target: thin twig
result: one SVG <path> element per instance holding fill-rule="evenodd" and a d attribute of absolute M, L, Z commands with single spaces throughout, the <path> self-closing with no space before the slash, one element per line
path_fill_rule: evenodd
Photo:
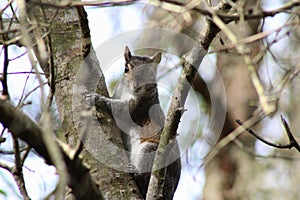
<path fill-rule="evenodd" d="M 254 116 L 246 121 L 247 122 L 244 122 L 244 127 L 239 127 L 234 130 L 230 133 L 228 135 L 215 145 L 215 147 L 205 156 L 204 161 L 200 166 L 198 170 L 199 170 L 204 166 L 208 164 L 218 153 L 221 149 L 234 140 L 239 136 L 245 131 L 245 127 L 249 128 L 250 127 L 256 124 L 262 120 L 262 119 L 267 115 L 263 114 L 259 116 Z"/>
<path fill-rule="evenodd" d="M 6 129 L 4 126 L 3 128 L 0 135 L 0 144 L 6 141 L 6 138 L 3 137 L 3 135 Z"/>
<path fill-rule="evenodd" d="M 158 0 L 154 1 L 142 0 L 135 0 L 109 1 L 101 1 L 103 0 L 95 1 L 71 1 L 73 0 L 62 1 L 58 3 L 43 2 L 36 0 L 30 0 L 29 2 L 34 4 L 52 7 L 60 8 L 82 6 L 92 6 L 105 7 L 120 6 L 124 6 L 129 5 L 135 3 L 140 3 L 149 4 L 169 10 L 171 9 L 172 12 L 176 11 L 182 13 L 190 10 L 212 18 L 212 13 L 206 9 L 199 6 L 191 6 L 190 3 L 183 3 L 178 1 L 170 0 L 164 0 L 160 1 Z M 233 21 L 237 21 L 241 19 L 241 16 L 244 20 L 253 19 L 259 19 L 267 17 L 274 16 L 280 13 L 286 12 L 290 12 L 294 8 L 300 6 L 300 1 L 289 1 L 281 7 L 270 11 L 260 11 L 256 13 L 253 13 L 253 9 L 243 13 L 239 13 L 229 14 L 221 10 L 214 12 L 218 17 L 227 22 Z"/>
<path fill-rule="evenodd" d="M 285 128 L 287 134 L 290 141 L 291 146 L 297 149 L 298 151 L 299 153 L 300 151 L 300 146 L 299 144 L 295 139 L 286 120 L 284 119 L 282 115 L 281 116 L 281 120 Z"/>
<path fill-rule="evenodd" d="M 25 187 L 25 183 L 23 173 L 23 169 L 22 171 L 23 164 L 21 161 L 21 155 L 20 157 L 21 152 L 20 151 L 18 138 L 13 135 L 12 134 L 13 139 L 15 160 L 14 159 L 15 165 L 12 171 L 13 176 L 17 184 L 21 194 L 25 200 L 29 200 L 30 199 L 28 195 L 27 191 Z"/>
<path fill-rule="evenodd" d="M 129 5 L 133 3 L 140 2 L 138 1 L 140 0 L 131 0 L 113 1 L 84 1 L 76 1 L 70 0 L 62 1 L 58 3 L 43 2 L 36 0 L 31 0 L 28 2 L 38 5 L 53 7 L 60 8 L 70 7 L 85 6 L 94 6 L 105 7 L 118 6 L 122 6 Z M 144 0 L 140 1 L 141 2 L 144 2 L 142 1 Z"/>
<path fill-rule="evenodd" d="M 16 75 L 31 74 L 37 74 L 38 73 L 42 75 L 48 75 L 48 73 L 39 72 L 29 71 L 22 71 L 18 72 L 8 72 L 7 75 Z M 3 75 L 3 73 L 0 73 L 0 75 Z"/>
<path fill-rule="evenodd" d="M 247 12 L 239 13 L 229 14 L 221 10 L 217 10 L 216 9 L 215 14 L 224 21 L 228 22 L 241 20 L 241 16 L 244 20 L 253 19 L 259 19 L 267 17 L 271 17 L 276 15 L 280 13 L 287 12 L 291 11 L 293 8 L 298 7 L 300 6 L 300 2 L 298 1 L 290 1 L 285 4 L 281 7 L 270 11 L 260 11 L 256 13 L 253 13 L 253 10 L 248 10 Z M 178 1 L 170 0 L 164 0 L 160 1 L 158 0 L 156 1 L 150 1 L 149 3 L 166 9 L 171 8 L 169 7 L 174 8 L 174 6 L 178 6 L 178 8 L 176 9 L 170 10 L 172 11 L 185 12 L 188 8 L 186 3 L 182 3 Z M 191 10 L 206 16 L 211 17 L 212 17 L 212 13 L 207 9 L 203 9 L 203 8 L 199 6 L 200 7 L 194 7 L 189 10 Z M 146 2 L 148 1 L 136 1 L 139 2 Z M 232 5 L 234 4 L 229 4 Z"/>
<path fill-rule="evenodd" d="M 283 149 L 287 149 L 296 148 L 299 153 L 300 151 L 300 146 L 298 142 L 295 139 L 290 129 L 288 124 L 281 114 L 281 120 L 284 127 L 286 131 L 286 133 L 289 139 L 290 143 L 288 144 L 282 145 L 284 144 L 276 144 L 265 139 L 258 134 L 253 130 L 250 128 L 244 128 L 246 131 L 262 142 L 266 144 L 275 148 Z M 241 120 L 236 120 L 237 123 L 242 127 L 243 127 L 243 124 Z"/>
<path fill-rule="evenodd" d="M 297 26 L 299 25 L 299 21 L 297 20 L 298 21 L 294 21 L 286 23 L 283 25 L 273 30 L 266 31 L 264 32 L 260 32 L 256 34 L 249 36 L 240 40 L 238 43 L 234 44 L 232 43 L 222 47 L 222 48 L 217 49 L 210 52 L 211 53 L 215 53 L 223 51 L 226 51 L 230 49 L 235 48 L 238 46 L 236 45 L 245 44 L 253 43 L 253 42 L 261 40 L 275 33 L 276 33 L 280 32 L 283 28 L 293 26 Z M 278 39 L 277 40 L 278 42 Z"/>
<path fill-rule="evenodd" d="M 258 154 L 250 148 L 245 146 L 238 138 L 233 141 L 237 146 L 240 149 L 249 155 L 253 157 L 267 159 L 283 159 L 287 161 L 291 161 L 298 160 L 300 159 L 299 157 L 295 157 L 279 155 L 274 154 L 268 155 L 262 155 Z"/>
<path fill-rule="evenodd" d="M 219 16 L 216 15 L 215 11 L 211 9 L 210 11 L 212 15 L 212 21 L 221 29 L 231 42 L 235 45 L 238 52 L 242 55 L 243 55 L 244 61 L 248 69 L 252 83 L 257 93 L 259 100 L 261 106 L 265 114 L 268 115 L 274 113 L 276 110 L 276 102 L 272 101 L 270 97 L 265 94 L 264 88 L 259 78 L 257 73 L 255 64 L 252 59 L 250 55 L 250 51 L 244 44 L 239 42 L 237 37 L 236 36 Z"/>
<path fill-rule="evenodd" d="M 13 150 L 0 150 L 0 154 L 9 155 L 11 155 L 15 153 L 15 151 Z M 22 148 L 21 150 L 20 148 L 20 152 L 22 152 L 26 150 L 26 148 Z"/>
<path fill-rule="evenodd" d="M 268 141 L 262 137 L 258 135 L 255 131 L 250 128 L 244 128 L 245 130 L 259 140 L 268 145 L 273 147 L 278 148 L 284 149 L 289 148 L 290 150 L 291 146 L 290 144 L 284 145 L 280 144 L 276 144 L 272 142 Z M 243 124 L 241 120 L 237 119 L 236 121 L 239 125 L 243 127 Z"/>
<path fill-rule="evenodd" d="M 24 165 L 24 163 L 31 150 L 31 148 L 28 144 L 26 148 L 25 146 L 24 152 L 25 151 L 21 158 L 21 164 Z"/>
<path fill-rule="evenodd" d="M 10 6 L 13 1 L 14 0 L 9 0 L 5 6 L 4 5 L 0 11 L 0 15 L 2 15 L 6 9 Z"/>
<path fill-rule="evenodd" d="M 7 45 L 3 45 L 4 51 L 4 56 L 3 71 L 1 79 L 0 78 L 2 85 L 2 98 L 9 99 L 8 85 L 7 82 L 7 72 L 9 63 L 8 52 L 8 47 Z M 5 38 L 4 34 L 3 37 L 4 38 Z"/>
<path fill-rule="evenodd" d="M 12 172 L 12 168 L 7 165 L 8 164 L 0 163 L 0 168 L 2 168 L 6 170 L 11 173 Z"/>

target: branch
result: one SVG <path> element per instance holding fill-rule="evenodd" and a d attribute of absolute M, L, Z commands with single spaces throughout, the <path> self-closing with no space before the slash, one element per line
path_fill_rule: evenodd
<path fill-rule="evenodd" d="M 256 124 L 262 120 L 262 119 L 267 115 L 263 114 L 260 116 L 255 116 L 251 118 L 244 122 L 244 126 L 242 127 L 239 127 L 234 130 L 230 133 L 224 138 L 216 144 L 214 148 L 205 156 L 204 161 L 200 167 L 199 168 L 199 169 L 204 166 L 208 164 L 218 153 L 221 149 L 234 140 L 244 132 L 245 128 L 244 128 L 245 127 L 248 127 L 248 128 Z"/>
<path fill-rule="evenodd" d="M 53 160 L 52 160 L 46 147 L 45 142 L 40 135 L 45 134 L 43 130 L 25 114 L 19 110 L 18 110 L 8 101 L 4 100 L 0 100 L 0 122 L 6 127 L 7 127 L 14 136 L 19 138 L 26 142 L 29 146 L 33 148 L 45 159 L 48 164 L 53 164 Z M 96 185 L 92 180 L 88 170 L 81 162 L 79 159 L 71 160 L 68 155 L 61 150 L 62 155 L 66 164 L 67 168 L 70 178 L 68 181 L 68 186 L 72 189 L 72 193 L 79 199 L 103 199 L 102 195 L 100 194 Z"/>
<path fill-rule="evenodd" d="M 29 154 L 31 149 L 31 147 L 27 145 L 24 150 L 23 148 L 21 151 L 25 150 L 23 151 L 25 151 L 22 157 L 21 158 L 21 162 L 23 166 L 25 161 L 25 160 Z"/>
<path fill-rule="evenodd" d="M 265 139 L 258 135 L 255 131 L 250 128 L 244 128 L 246 131 L 262 142 L 268 145 L 276 148 L 285 149 L 290 149 L 294 147 L 295 148 L 300 152 L 300 146 L 298 142 L 295 139 L 290 129 L 288 124 L 281 114 L 281 120 L 283 125 L 285 129 L 290 142 L 289 144 L 284 145 L 280 144 L 276 144 Z M 243 127 L 243 123 L 239 119 L 235 121 L 239 124 L 239 125 Z"/>
<path fill-rule="evenodd" d="M 260 104 L 265 114 L 268 115 L 274 113 L 276 110 L 276 102 L 272 101 L 270 97 L 265 94 L 264 88 L 260 80 L 256 71 L 256 67 L 250 55 L 251 50 L 247 48 L 244 44 L 239 42 L 237 37 L 236 36 L 225 23 L 226 22 L 223 22 L 221 18 L 217 16 L 214 10 L 211 10 L 212 18 L 212 20 L 224 33 L 233 44 L 234 45 L 236 45 L 236 50 L 243 56 L 244 60 L 245 63 L 248 69 L 252 83 L 258 95 Z"/>
<path fill-rule="evenodd" d="M 275 144 L 266 140 L 260 136 L 253 130 L 250 128 L 244 128 L 245 130 L 259 140 L 268 145 L 276 148 L 286 149 L 287 148 L 291 148 L 290 144 L 287 145 Z M 237 119 L 236 121 L 239 125 L 243 127 L 243 124 L 241 120 Z"/>
<path fill-rule="evenodd" d="M 222 148 L 228 144 L 233 141 L 246 129 L 253 126 L 254 125 L 263 119 L 266 115 L 263 113 L 259 116 L 254 116 L 243 123 L 243 127 L 239 127 L 230 133 L 218 143 L 216 145 L 212 151 L 206 156 L 203 163 L 200 167 L 200 168 L 205 165 L 209 163 L 217 154 Z M 284 83 L 280 83 L 278 87 L 279 87 L 277 94 L 278 97 L 283 90 L 283 86 L 288 80 L 292 81 L 300 72 L 300 65 L 297 65 L 295 68 L 288 73 L 282 82 Z M 259 107 L 256 113 L 260 113 L 261 109 Z M 287 132 L 290 132 L 288 125 L 286 128 Z"/>
<path fill-rule="evenodd" d="M 38 0 L 30 0 L 27 2 L 34 4 L 42 6 L 45 6 L 57 8 L 75 7 L 84 6 L 94 6 L 105 7 L 116 6 L 120 6 L 129 5 L 136 2 L 139 2 L 139 0 L 130 0 L 112 1 L 105 1 L 103 2 L 102 0 L 100 1 L 77 1 L 69 0 L 61 1 L 58 3 L 50 3 L 50 1 L 48 2 L 42 2 Z"/>
<path fill-rule="evenodd" d="M 284 28 L 290 27 L 293 28 L 299 25 L 299 21 L 294 20 L 296 21 L 290 21 L 275 29 L 263 32 L 260 32 L 252 35 L 245 38 L 242 38 L 238 43 L 234 44 L 233 43 L 227 44 L 225 45 L 224 43 L 223 47 L 219 48 L 215 50 L 210 51 L 210 53 L 215 53 L 223 51 L 226 51 L 230 49 L 238 47 L 236 46 L 242 44 L 244 44 L 243 45 L 251 43 L 262 40 L 275 33 L 278 35 L 279 32 Z"/>
<path fill-rule="evenodd" d="M 20 151 L 18 138 L 16 138 L 13 134 L 13 141 L 15 160 L 15 165 L 12 170 L 12 174 L 17 184 L 21 194 L 25 200 L 29 200 L 30 199 L 28 195 L 27 191 L 25 187 L 25 183 L 23 173 L 23 168 L 22 170 L 23 164 L 21 160 L 21 153 Z"/>
<path fill-rule="evenodd" d="M 7 72 L 9 63 L 8 52 L 8 46 L 6 45 L 3 46 L 4 52 L 4 57 L 3 70 L 3 74 L 1 78 L 0 76 L 0 78 L 2 85 L 3 90 L 2 91 L 2 96 L 1 98 L 5 99 L 9 99 L 9 95 L 7 81 Z"/>
<path fill-rule="evenodd" d="M 53 131 L 52 122 L 50 114 L 50 108 L 53 97 L 53 93 L 51 88 L 47 99 L 46 107 L 45 105 L 41 116 L 40 123 L 42 126 L 44 132 L 45 133 L 41 135 L 41 137 L 46 145 L 45 147 L 49 153 L 50 156 L 52 161 L 60 175 L 59 180 L 57 187 L 56 194 L 56 199 L 65 199 L 65 193 L 67 182 L 70 181 L 70 176 L 67 170 L 66 161 L 65 163 L 64 158 L 61 152 L 61 148 L 57 145 Z"/>
<path fill-rule="evenodd" d="M 215 8 L 215 15 L 217 16 L 228 23 L 233 21 L 237 21 L 241 19 L 242 16 L 245 20 L 254 19 L 259 19 L 267 17 L 272 17 L 280 13 L 284 12 L 288 12 L 292 9 L 300 6 L 300 2 L 298 1 L 290 1 L 285 4 L 281 7 L 280 8 L 269 11 L 258 11 L 251 9 L 249 10 L 241 16 L 237 13 L 231 14 L 224 12 L 224 10 L 216 10 Z M 182 3 L 178 1 L 170 0 L 164 0 L 160 1 L 158 0 L 150 1 L 149 3 L 155 6 L 172 11 L 172 12 L 176 11 L 182 13 L 190 10 L 206 16 L 211 17 L 213 16 L 211 12 L 207 9 L 203 9 L 203 8 L 197 5 L 191 8 L 188 7 L 190 7 L 189 3 Z M 136 1 L 139 2 L 144 2 L 143 0 L 141 1 Z M 174 6 L 178 6 L 175 9 Z"/>
<path fill-rule="evenodd" d="M 272 155 L 265 155 L 257 154 L 253 149 L 248 147 L 244 145 L 242 141 L 239 140 L 239 138 L 237 138 L 233 141 L 240 150 L 243 151 L 249 155 L 253 157 L 261 158 L 266 159 L 283 159 L 287 161 L 290 161 L 299 160 L 299 157 L 295 157 L 279 155 L 274 154 Z"/>
<path fill-rule="evenodd" d="M 281 116 L 281 120 L 284 126 L 289 139 L 290 140 L 291 148 L 294 147 L 299 151 L 297 152 L 300 152 L 300 148 L 299 144 L 295 139 L 290 129 L 288 124 L 285 119 L 284 119 L 282 115 Z"/>
<path fill-rule="evenodd" d="M 146 199 L 156 199 L 162 195 L 163 187 L 165 181 L 166 167 L 162 168 L 161 167 L 167 160 L 166 154 L 167 146 L 176 143 L 177 128 L 184 110 L 183 107 L 188 93 L 194 77 L 202 60 L 206 54 L 206 51 L 198 45 L 199 46 L 195 45 L 191 52 L 189 56 L 190 58 L 185 63 L 183 72 L 180 77 L 176 86 L 169 109 L 164 123 L 164 127 L 161 134 L 159 144 L 157 149 L 153 166 Z"/>
<path fill-rule="evenodd" d="M 216 35 L 220 30 L 215 24 L 210 21 L 208 21 L 205 29 L 204 36 L 201 42 L 201 46 L 196 43 L 189 55 L 184 64 L 184 68 L 182 73 L 175 88 L 171 103 L 164 123 L 164 127 L 162 131 L 160 140 L 153 164 L 151 176 L 148 188 L 147 195 L 146 199 L 156 199 L 162 196 L 162 193 L 165 180 L 166 171 L 166 167 L 160 168 L 162 165 L 162 163 L 166 163 L 166 147 L 171 144 L 176 142 L 176 138 L 178 125 L 181 117 L 183 113 L 183 107 L 189 90 L 199 66 L 203 59 L 210 44 Z M 220 4 L 216 7 L 228 11 L 229 7 L 223 4 Z"/>
<path fill-rule="evenodd" d="M 174 12 L 178 12 L 182 13 L 190 10 L 209 17 L 212 17 L 212 13 L 207 10 L 199 6 L 196 6 L 200 3 L 196 3 L 196 5 L 189 5 L 196 2 L 188 3 L 183 3 L 178 1 L 170 0 L 161 0 L 163 1 L 156 0 L 152 1 L 146 0 L 132 0 L 110 1 L 95 0 L 93 1 L 77 1 L 67 0 L 56 3 L 43 2 L 36 0 L 31 0 L 28 2 L 38 5 L 42 5 L 51 7 L 62 8 L 68 7 L 87 6 L 109 7 L 114 6 L 122 6 L 129 5 L 135 3 L 140 3 L 151 4 L 158 7 Z M 257 11 L 252 9 L 247 11 L 247 13 L 243 13 L 243 18 L 247 20 L 248 19 L 258 19 L 268 17 L 272 17 L 280 13 L 284 12 L 288 12 L 292 9 L 296 7 L 300 6 L 300 1 L 289 1 L 281 7 L 270 11 Z M 229 14 L 223 10 L 216 10 L 216 15 L 223 20 L 227 22 L 236 21 L 240 20 L 241 16 L 238 14 Z M 230 7 L 229 4 L 225 6 Z"/>
<path fill-rule="evenodd" d="M 2 150 L 1 148 L 0 153 L 1 154 L 6 155 L 10 155 L 14 154 L 14 151 L 12 150 Z M 22 148 L 21 150 L 20 148 L 20 152 L 22 152 L 26 150 L 26 148 Z"/>
<path fill-rule="evenodd" d="M 2 168 L 8 171 L 8 172 L 12 172 L 12 168 L 7 165 L 8 164 L 0 163 L 0 168 Z"/>
<path fill-rule="evenodd" d="M 4 126 L 0 134 L 0 146 L 2 142 L 3 144 L 6 140 L 7 139 L 3 137 L 3 135 L 6 129 Z"/>

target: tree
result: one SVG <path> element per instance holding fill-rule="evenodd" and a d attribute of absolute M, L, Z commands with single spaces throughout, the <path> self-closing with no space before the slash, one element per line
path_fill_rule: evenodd
<path fill-rule="evenodd" d="M 14 146 L 13 152 L 15 161 L 13 167 L 1 163 L 1 167 L 12 174 L 24 199 L 30 198 L 25 187 L 22 166 L 32 148 L 50 165 L 54 165 L 59 175 L 59 182 L 53 194 L 56 199 L 70 198 L 83 199 L 118 199 L 141 198 L 135 183 L 125 170 L 126 156 L 122 148 L 122 144 L 118 128 L 111 114 L 103 110 L 85 111 L 84 94 L 96 91 L 102 95 L 108 95 L 102 71 L 91 42 L 87 17 L 83 5 L 104 7 L 125 5 L 129 7 L 140 1 L 103 2 L 99 1 L 91 2 L 63 1 L 56 2 L 31 0 L 27 1 L 9 1 L 3 6 L 0 27 L 2 49 L 3 71 L 1 75 L 2 93 L 0 104 L 0 121 L 3 126 L 2 134 L 6 130 L 11 133 Z M 224 127 L 219 138 L 219 127 L 212 127 L 207 140 L 213 149 L 198 167 L 206 166 L 206 183 L 203 199 L 232 199 L 272 197 L 269 193 L 273 189 L 263 188 L 257 183 L 260 179 L 255 174 L 265 175 L 267 170 L 260 169 L 263 165 L 257 161 L 259 151 L 255 150 L 258 141 L 249 134 L 236 139 L 245 129 L 252 134 L 254 129 L 266 130 L 263 119 L 284 112 L 290 117 L 291 127 L 296 127 L 297 111 L 293 112 L 288 106 L 282 106 L 287 99 L 282 96 L 282 92 L 288 92 L 293 102 L 290 106 L 297 108 L 297 76 L 299 69 L 296 61 L 292 59 L 293 51 L 287 51 L 285 60 L 274 54 L 272 47 L 285 38 L 290 39 L 289 48 L 298 51 L 297 46 L 291 42 L 293 38 L 297 38 L 297 16 L 296 12 L 300 5 L 298 1 L 287 2 L 276 9 L 265 11 L 259 1 L 230 1 L 213 6 L 203 1 L 197 3 L 165 0 L 147 2 L 153 6 L 148 13 L 160 26 L 164 26 L 164 22 L 170 20 L 168 27 L 194 38 L 202 47 L 189 47 L 187 51 L 179 41 L 165 42 L 164 46 L 179 49 L 177 57 L 185 57 L 185 61 L 181 63 L 183 69 L 172 98 L 160 144 L 159 151 L 176 135 L 170 135 L 170 129 L 177 130 L 183 112 L 183 108 L 190 84 L 202 96 L 209 109 L 213 110 L 214 105 L 206 83 L 196 72 L 204 56 L 203 49 L 216 54 L 217 64 L 225 84 L 228 103 Z M 40 99 L 41 115 L 35 122 L 21 110 L 29 104 L 23 96 L 16 106 L 10 102 L 11 87 L 7 80 L 7 76 L 16 76 L 8 73 L 12 45 L 25 46 L 31 63 L 32 71 L 37 77 L 38 87 L 42 94 Z M 264 30 L 270 17 L 276 16 L 286 12 L 290 18 L 280 27 L 270 30 Z M 152 175 L 159 178 L 160 184 L 150 181 L 150 190 L 154 197 L 165 180 L 163 168 L 158 171 L 154 171 Z M 54 98 L 62 125 L 61 136 L 54 136 L 55 129 L 52 115 Z M 282 64 L 281 73 L 260 72 L 266 65 L 264 59 L 270 60 L 276 64 Z M 285 146 L 299 148 L 287 121 L 283 119 L 283 130 L 287 131 L 291 145 Z M 296 162 L 283 160 L 282 155 L 279 152 L 265 156 L 281 158 L 280 162 L 291 162 L 296 166 Z M 9 8 L 13 9 L 11 17 L 6 17 L 2 14 Z M 107 144 L 107 140 L 121 148 L 114 148 Z M 199 134 L 194 142 L 202 140 L 204 135 Z M 248 192 L 244 189 L 249 183 L 253 185 Z M 218 94 L 214 98 L 222 102 L 222 97 Z M 154 165 L 161 161 L 158 153 Z M 289 182 L 297 181 L 298 176 L 294 176 Z M 1 136 L 1 143 L 7 143 L 6 139 Z M 49 92 L 45 92 L 43 85 L 47 85 Z M 249 109 L 256 101 L 256 109 Z M 291 170 L 283 163 L 283 170 Z M 299 193 L 290 193 L 291 199 Z M 235 119 L 241 119 L 243 123 L 236 123 Z M 277 75 L 280 81 L 275 85 Z M 253 192 L 262 189 L 258 195 Z M 267 74 L 270 79 L 262 79 Z M 199 34 L 200 27 L 204 33 Z M 278 166 L 274 160 L 273 167 Z M 39 66 L 44 72 L 39 72 Z M 217 111 L 223 112 L 225 108 Z M 262 162 L 267 162 L 265 157 Z"/>

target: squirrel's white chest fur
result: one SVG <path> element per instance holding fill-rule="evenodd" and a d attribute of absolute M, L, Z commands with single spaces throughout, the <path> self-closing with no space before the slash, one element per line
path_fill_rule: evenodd
<path fill-rule="evenodd" d="M 139 171 L 143 171 L 142 167 L 143 163 L 140 162 L 144 159 L 140 159 L 142 158 L 150 155 L 145 155 L 146 153 L 145 149 L 148 148 L 150 143 L 148 142 L 141 142 L 140 133 L 139 135 L 139 130 L 136 129 L 138 128 L 131 128 L 129 132 L 131 143 L 131 148 L 130 163 L 134 165 Z"/>

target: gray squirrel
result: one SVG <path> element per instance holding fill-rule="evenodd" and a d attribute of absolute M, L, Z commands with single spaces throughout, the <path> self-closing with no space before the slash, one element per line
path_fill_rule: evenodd
<path fill-rule="evenodd" d="M 122 131 L 122 138 L 129 161 L 128 171 L 131 174 L 144 198 L 146 197 L 153 163 L 155 155 L 158 145 L 165 118 L 159 102 L 156 77 L 157 73 L 157 67 L 161 60 L 162 52 L 157 52 L 152 58 L 143 56 L 133 56 L 126 45 L 124 56 L 125 58 L 125 68 L 123 77 L 116 88 L 112 98 L 101 96 L 95 93 L 86 95 L 89 102 L 94 101 L 97 107 L 101 107 L 103 104 L 109 108 L 113 115 L 117 124 Z M 180 153 L 176 139 L 166 150 L 165 163 L 160 164 L 163 167 L 167 167 L 166 178 L 162 196 L 158 199 L 172 199 L 175 191 L 177 187 L 180 176 L 181 168 Z"/>

